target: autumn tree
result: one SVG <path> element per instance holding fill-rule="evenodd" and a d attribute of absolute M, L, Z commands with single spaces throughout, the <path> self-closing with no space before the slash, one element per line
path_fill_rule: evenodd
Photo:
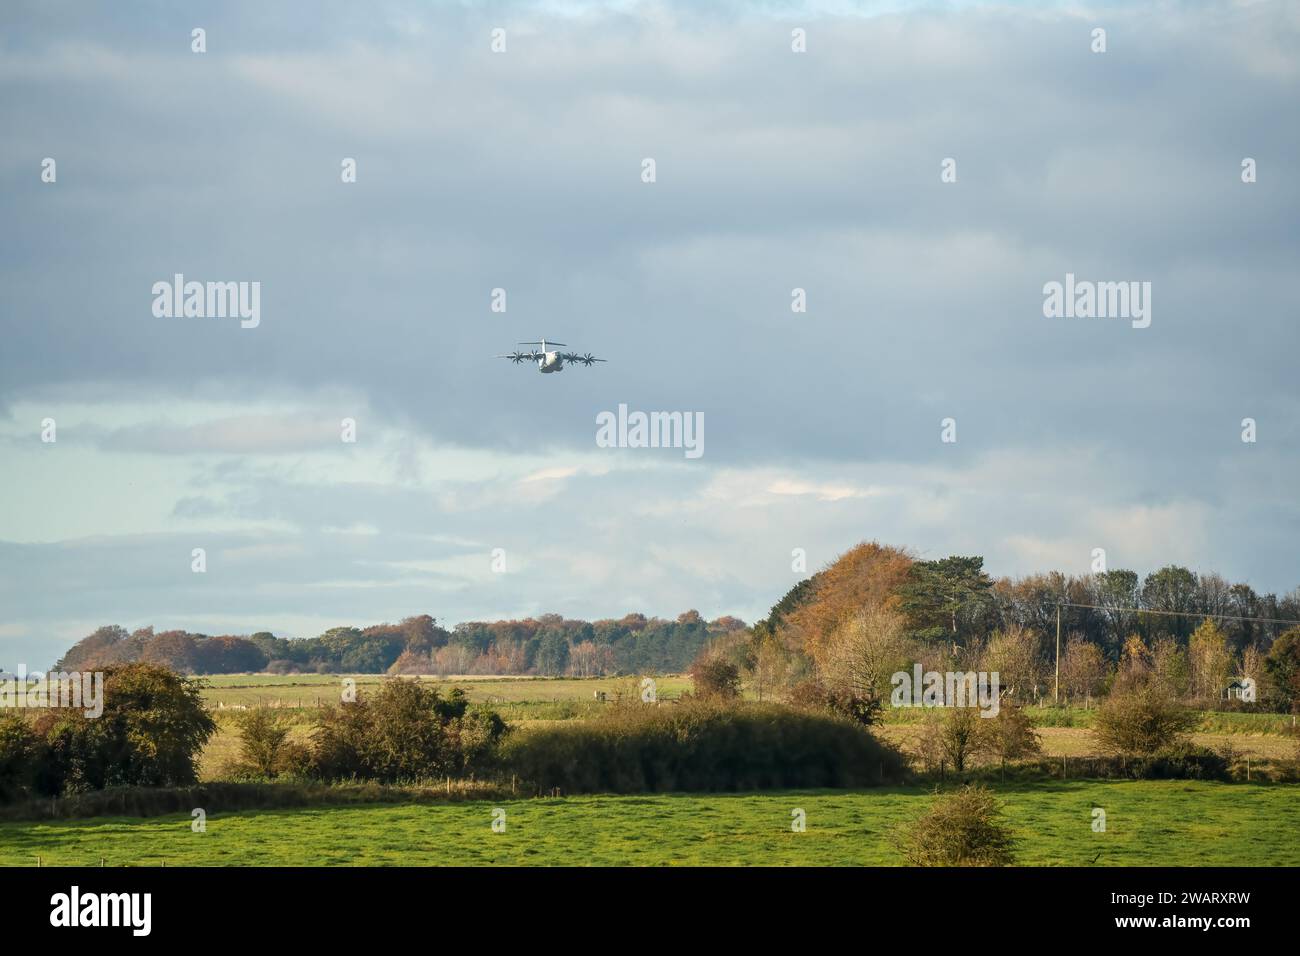
<path fill-rule="evenodd" d="M 753 689 L 759 701 L 771 696 L 786 686 L 786 681 L 792 667 L 791 654 L 766 624 L 762 622 L 755 626 L 750 648 L 748 672 Z"/>
<path fill-rule="evenodd" d="M 1061 662 L 1061 680 L 1067 696 L 1067 701 L 1073 698 L 1082 698 L 1086 701 L 1100 692 L 1107 675 L 1107 666 L 1100 647 L 1078 635 L 1073 635 L 1067 641 Z"/>
<path fill-rule="evenodd" d="M 999 673 L 999 685 L 1022 699 L 1035 693 L 1042 680 L 1043 668 L 1041 641 L 1037 633 L 1018 625 L 1013 625 L 991 636 L 984 653 L 981 669 L 991 673 Z"/>
<path fill-rule="evenodd" d="M 815 582 L 797 605 L 786 614 L 778 634 L 801 647 L 818 663 L 827 643 L 840 626 L 859 611 L 870 608 L 896 609 L 899 601 L 897 591 L 906 579 L 912 560 L 904 550 L 867 541 L 852 548 L 814 577 Z"/>
<path fill-rule="evenodd" d="M 1122 648 L 1114 686 L 1111 692 L 1126 692 L 1145 685 L 1149 681 L 1153 668 L 1151 653 L 1139 635 L 1135 633 L 1127 637 Z"/>
<path fill-rule="evenodd" d="M 911 652 L 911 643 L 906 636 L 906 621 L 900 612 L 880 607 L 862 609 L 840 624 L 821 648 L 818 671 L 822 682 L 831 693 L 882 699 L 888 697 L 893 673 L 910 670 L 914 656 Z"/>
<path fill-rule="evenodd" d="M 1191 690 L 1194 697 L 1205 702 L 1215 701 L 1220 697 L 1227 682 L 1232 662 L 1227 646 L 1227 636 L 1210 618 L 1206 618 L 1191 636 L 1188 651 Z"/>

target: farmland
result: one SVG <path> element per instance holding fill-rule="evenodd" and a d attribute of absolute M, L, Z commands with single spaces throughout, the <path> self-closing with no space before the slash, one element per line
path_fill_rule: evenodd
<path fill-rule="evenodd" d="M 194 834 L 188 814 L 138 819 L 109 817 L 67 822 L 0 824 L 0 865 L 16 865 L 97 865 L 102 858 L 108 866 L 341 865 L 895 865 L 902 863 L 890 837 L 897 827 L 923 811 L 931 799 L 926 788 L 914 787 L 861 791 L 805 791 L 728 795 L 595 796 L 492 802 L 309 808 L 224 815 L 210 807 L 206 832 Z M 1065 782 L 994 788 L 1020 841 L 1018 863 L 1039 866 L 1070 865 L 1127 866 L 1183 865 L 1300 866 L 1300 796 L 1294 787 L 1176 781 Z M 791 832 L 791 811 L 806 811 L 806 832 Z M 1106 811 L 1106 832 L 1093 832 L 1093 808 Z M 493 808 L 505 810 L 505 832 L 492 831 Z"/>
<path fill-rule="evenodd" d="M 294 725 L 293 738 L 306 741 L 313 711 L 322 704 L 338 702 L 342 677 L 334 675 L 254 675 L 207 677 L 203 697 L 219 717 L 219 730 L 205 747 L 201 759 L 201 777 L 206 780 L 218 779 L 237 749 L 237 736 L 231 717 L 246 707 L 271 706 L 286 709 Z M 637 680 L 626 678 L 551 678 L 478 676 L 418 678 L 445 692 L 456 686 L 465 690 L 472 701 L 489 704 L 515 727 L 537 722 L 588 718 L 598 715 L 606 706 L 593 697 L 597 691 L 610 697 L 636 689 Z M 1192 742 L 1214 750 L 1232 750 L 1243 760 L 1278 760 L 1296 754 L 1296 739 L 1289 735 L 1293 717 L 1263 713 L 1210 713 L 1204 714 Z M 1081 708 L 1030 707 L 1029 712 L 1040 736 L 1045 758 L 1077 758 L 1096 756 L 1098 751 L 1090 728 L 1094 711 Z M 923 711 L 885 708 L 884 722 L 873 730 L 878 736 L 908 751 L 913 750 Z M 656 678 L 656 690 L 661 700 L 673 700 L 691 689 L 691 679 L 683 675 Z M 359 695 L 376 690 L 386 678 L 376 675 L 354 675 Z"/>

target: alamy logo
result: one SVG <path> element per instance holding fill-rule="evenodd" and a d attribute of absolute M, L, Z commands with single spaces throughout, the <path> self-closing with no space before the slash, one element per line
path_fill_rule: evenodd
<path fill-rule="evenodd" d="M 702 412 L 629 412 L 627 404 L 619 404 L 617 413 L 602 410 L 596 417 L 596 445 L 602 448 L 683 448 L 687 459 L 696 459 L 702 456 L 704 449 L 704 424 Z"/>
<path fill-rule="evenodd" d="M 50 926 L 62 928 L 89 927 L 130 927 L 136 937 L 148 936 L 151 931 L 151 893 L 88 893 L 83 895 L 75 884 L 68 893 L 58 893 L 51 897 Z"/>
<path fill-rule="evenodd" d="M 980 717 L 996 717 L 1000 708 L 1000 678 L 998 672 L 923 672 L 922 664 L 916 663 L 912 673 L 896 672 L 891 677 L 891 706 L 899 707 L 980 707 Z"/>
<path fill-rule="evenodd" d="M 82 709 L 85 717 L 93 719 L 103 716 L 103 672 L 56 672 L 28 674 L 24 665 L 20 665 L 16 674 L 0 672 L 0 708 L 63 708 Z"/>
<path fill-rule="evenodd" d="M 183 274 L 177 273 L 171 282 L 163 280 L 154 283 L 151 290 L 154 297 L 152 308 L 153 316 L 160 318 L 194 317 L 199 318 L 215 318 L 238 317 L 242 328 L 256 328 L 260 323 L 260 281 L 238 281 L 212 282 L 186 281 Z"/>
<path fill-rule="evenodd" d="M 1152 286 L 1151 281 L 1109 281 L 1097 282 L 1075 279 L 1074 273 L 1066 273 L 1065 282 L 1049 281 L 1043 287 L 1043 316 L 1050 318 L 1112 318 L 1131 319 L 1132 328 L 1146 328 L 1151 324 Z"/>

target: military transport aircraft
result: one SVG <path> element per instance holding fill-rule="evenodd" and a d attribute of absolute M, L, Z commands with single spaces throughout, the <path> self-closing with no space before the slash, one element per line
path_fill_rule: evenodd
<path fill-rule="evenodd" d="M 589 353 L 581 354 L 548 349 L 548 342 L 544 339 L 538 342 L 522 342 L 517 344 L 523 345 L 540 346 L 540 350 L 534 349 L 527 352 L 516 351 L 509 354 L 495 356 L 509 359 L 518 364 L 524 361 L 535 361 L 540 372 L 547 373 L 562 371 L 566 362 L 589 366 L 597 362 L 606 362 L 606 359 L 598 358 Z M 550 345 L 563 347 L 564 343 L 551 342 Z"/>

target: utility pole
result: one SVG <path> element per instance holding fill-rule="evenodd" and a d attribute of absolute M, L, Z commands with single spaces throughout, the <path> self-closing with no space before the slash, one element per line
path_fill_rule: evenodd
<path fill-rule="evenodd" d="M 1061 605 L 1058 603 L 1056 610 L 1056 637 L 1055 660 L 1054 702 L 1059 705 L 1059 680 L 1060 658 L 1061 610 Z"/>

